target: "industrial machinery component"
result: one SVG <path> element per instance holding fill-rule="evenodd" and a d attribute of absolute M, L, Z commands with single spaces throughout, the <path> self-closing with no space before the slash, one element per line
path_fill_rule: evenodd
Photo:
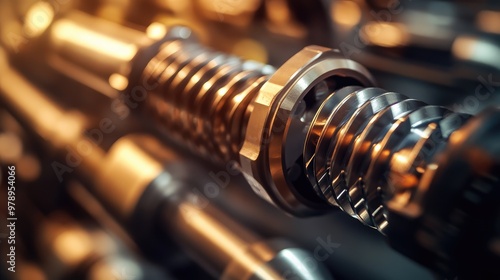
<path fill-rule="evenodd" d="M 294 277 L 300 279 L 331 279 L 327 270 L 319 263 L 309 267 L 297 264 L 297 260 L 314 259 L 311 254 L 282 239 L 264 240 L 220 211 L 212 204 L 206 202 L 203 196 L 193 191 L 196 186 L 205 183 L 201 178 L 193 179 L 190 172 L 203 173 L 187 163 L 181 163 L 176 154 L 149 135 L 126 135 L 120 138 L 107 150 L 92 142 L 85 134 L 87 120 L 81 113 L 66 111 L 11 69 L 0 78 L 0 97 L 11 109 L 13 114 L 41 139 L 48 150 L 53 150 L 67 161 L 70 157 L 66 149 L 77 152 L 82 157 L 71 165 L 79 175 L 89 180 L 89 189 L 129 232 L 140 243 L 151 239 L 157 233 L 163 237 L 170 236 L 189 252 L 213 275 L 222 279 L 279 279 Z M 58 177 L 72 168 L 58 161 L 54 161 L 52 165 Z M 17 94 L 18 90 L 23 90 L 23 95 Z"/>
<path fill-rule="evenodd" d="M 46 217 L 32 210 L 32 227 L 39 235 L 35 242 L 34 247 L 41 259 L 48 279 L 86 279 L 91 280 L 124 278 L 129 277 L 135 279 L 156 280 L 174 279 L 169 275 L 163 273 L 153 266 L 135 258 L 127 248 L 107 232 L 89 223 L 79 223 L 65 213 L 52 213 Z"/>
<path fill-rule="evenodd" d="M 462 269 L 458 263 L 470 261 L 475 257 L 458 255 L 454 252 L 469 240 L 466 231 L 472 227 L 472 220 L 495 221 L 499 211 L 493 210 L 490 219 L 481 218 L 482 199 L 498 192 L 498 150 L 481 142 L 476 134 L 487 129 L 496 130 L 497 109 L 481 115 L 473 122 L 466 124 L 470 116 L 408 98 L 403 95 L 373 87 L 373 79 L 363 67 L 352 61 L 342 58 L 336 51 L 314 46 L 305 48 L 282 66 L 270 77 L 263 78 L 264 66 L 253 72 L 246 70 L 245 61 L 233 66 L 231 57 L 212 66 L 217 55 L 208 51 L 190 53 L 189 43 L 174 42 L 166 43 L 145 69 L 143 77 L 150 84 L 159 83 L 148 98 L 146 111 L 155 114 L 158 122 L 181 140 L 191 143 L 196 151 L 224 161 L 237 160 L 250 184 L 259 195 L 283 209 L 295 215 L 305 215 L 324 208 L 323 200 L 336 206 L 368 225 L 388 234 L 394 245 L 413 258 L 446 275 L 460 271 L 460 275 L 471 273 L 469 268 Z M 479 172 L 463 168 L 463 181 L 458 181 L 452 189 L 443 177 L 433 177 L 436 171 L 453 174 L 458 169 L 435 162 L 440 153 L 447 150 L 449 139 L 453 134 L 452 143 L 459 143 L 459 138 L 478 139 L 459 149 L 468 153 L 476 149 L 493 157 L 489 166 Z M 477 256 L 486 251 L 491 258 L 472 261 L 473 271 L 479 267 L 489 275 L 496 274 L 484 263 L 492 263 L 500 256 L 494 249 L 498 234 L 490 228 L 486 244 L 478 245 Z M 480 184 L 478 201 L 465 207 L 460 201 L 450 205 L 443 215 L 433 211 L 443 206 L 435 196 L 434 189 L 442 190 L 441 197 L 460 197 L 466 200 L 475 184 Z M 426 224 L 439 218 L 443 228 Z M 468 217 L 456 225 L 456 214 Z M 458 228 L 457 232 L 449 233 L 446 225 Z M 397 216 L 395 223 L 391 226 L 390 217 Z M 418 249 L 405 250 L 410 243 Z M 485 237 L 475 236 L 474 241 Z"/>
<path fill-rule="evenodd" d="M 219 162 L 236 161 L 256 193 L 289 213 L 302 216 L 324 211 L 333 205 L 386 234 L 396 247 L 443 274 L 464 273 L 477 268 L 476 257 L 455 254 L 467 241 L 475 224 L 489 224 L 498 219 L 498 205 L 492 202 L 482 203 L 484 198 L 495 200 L 498 196 L 498 173 L 499 151 L 495 145 L 498 110 L 493 109 L 468 122 L 469 116 L 453 112 L 374 87 L 374 79 L 360 64 L 342 57 L 337 51 L 315 46 L 305 48 L 274 72 L 272 67 L 242 60 L 207 49 L 197 43 L 185 27 L 164 27 L 164 36 L 158 41 L 152 40 L 153 36 L 110 23 L 97 23 L 87 16 L 74 12 L 56 20 L 47 31 L 47 44 L 42 44 L 50 55 L 46 62 L 51 67 L 86 84 L 80 77 L 90 73 L 94 82 L 92 88 L 112 97 L 122 90 L 115 104 L 131 110 L 139 105 L 175 138 L 193 150 Z M 480 234 L 467 247 L 477 245 L 477 251 L 498 261 L 498 230 L 493 226 Z M 460 157 L 478 155 L 489 154 L 488 165 L 479 171 L 472 167 L 461 166 L 462 180 L 449 184 L 446 175 L 457 171 L 456 163 L 448 160 Z M 92 42 L 108 42 L 109 49 L 104 49 Z M 462 267 L 458 264 L 471 261 L 471 267 Z M 482 141 L 485 134 L 495 140 Z M 450 198 L 443 208 L 442 197 Z M 438 219 L 444 227 L 435 226 Z M 490 209 L 485 216 L 483 209 Z"/>

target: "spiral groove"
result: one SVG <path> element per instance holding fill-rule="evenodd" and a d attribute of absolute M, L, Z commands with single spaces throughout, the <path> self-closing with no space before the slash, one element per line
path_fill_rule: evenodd
<path fill-rule="evenodd" d="M 378 229 L 383 232 L 387 224 L 385 202 L 393 197 L 398 192 L 411 190 L 419 180 L 427 165 L 432 159 L 434 154 L 441 149 L 452 132 L 460 127 L 469 116 L 452 112 L 440 106 L 431 106 L 398 93 L 388 92 L 378 88 L 364 88 L 351 86 L 338 90 L 325 99 L 312 122 L 305 144 L 304 162 L 310 182 L 328 201 L 365 223 Z M 403 183 L 409 184 L 405 190 L 394 189 L 395 184 L 399 186 Z"/>
<path fill-rule="evenodd" d="M 243 139 L 242 134 L 251 108 L 250 103 L 262 85 L 267 81 L 268 77 L 275 69 L 270 66 L 251 61 L 243 61 L 236 57 L 210 50 L 195 42 L 181 39 L 166 42 L 155 57 L 148 64 L 143 73 L 143 77 L 148 83 L 160 85 L 150 95 L 147 101 L 146 109 L 179 141 L 186 142 L 192 150 L 219 161 L 227 161 L 236 158 Z"/>
<path fill-rule="evenodd" d="M 387 210 L 385 205 L 390 199 L 409 200 L 421 177 L 437 152 L 445 146 L 451 133 L 460 128 L 470 116 L 452 112 L 443 107 L 429 105 L 394 92 L 388 92 L 383 89 L 341 85 L 319 103 L 312 119 L 306 120 L 302 156 L 303 166 L 299 168 L 303 172 L 318 195 L 364 223 L 383 232 L 387 225 Z M 244 140 L 249 116 L 252 112 L 252 102 L 275 68 L 254 62 L 246 62 L 236 57 L 209 50 L 194 42 L 180 39 L 166 42 L 144 70 L 143 77 L 149 84 L 160 84 L 149 96 L 146 108 L 169 133 L 198 153 L 221 162 L 237 159 Z M 298 137 L 292 133 L 290 137 Z"/>

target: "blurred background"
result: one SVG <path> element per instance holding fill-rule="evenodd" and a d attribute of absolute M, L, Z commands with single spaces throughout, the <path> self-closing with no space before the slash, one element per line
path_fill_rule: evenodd
<path fill-rule="evenodd" d="M 360 0 L 355 1 L 245 0 L 47 0 L 0 0 L 0 75 L 12 67 L 66 108 L 77 109 L 93 124 L 108 114 L 109 105 L 92 79 L 67 79 L 80 75 L 72 69 L 44 62 L 50 61 L 49 52 L 43 48 L 44 32 L 54 20 L 73 9 L 147 33 L 152 38 L 161 38 L 165 33 L 165 25 L 185 25 L 192 29 L 202 43 L 218 50 L 279 67 L 286 60 L 305 46 L 313 44 L 339 49 L 342 55 L 359 62 L 370 70 L 382 88 L 435 104 L 447 106 L 456 111 L 474 114 L 487 106 L 500 104 L 500 5 L 497 1 L 460 1 Z M 96 206 L 94 201 L 81 192 L 80 182 L 73 180 L 58 181 L 51 169 L 54 153 L 42 148 L 38 141 L 11 114 L 5 104 L 0 103 L 0 162 L 3 168 L 14 163 L 18 171 L 16 178 L 19 222 L 17 229 L 17 271 L 13 275 L 2 266 L 0 279 L 70 279 L 74 276 L 90 279 L 140 279 L 138 275 L 147 272 L 164 278 L 191 279 L 211 279 L 211 275 L 205 271 L 172 241 L 162 257 L 148 255 Z M 265 238 L 285 237 L 312 252 L 327 241 L 338 245 L 323 262 L 336 279 L 435 279 L 431 272 L 392 250 L 378 232 L 363 226 L 343 213 L 335 212 L 324 216 L 304 219 L 289 217 L 257 197 L 239 175 L 235 175 L 211 202 Z M 142 124 L 131 122 L 118 129 L 125 132 L 152 129 Z M 7 229 L 2 225 L 0 232 L 1 257 L 5 258 Z M 203 162 L 208 173 L 225 172 L 226 166 L 215 167 Z M 119 83 L 110 79 L 108 87 L 120 88 Z M 2 206 L 0 213 L 4 222 L 7 208 Z M 190 154 L 183 152 L 186 158 L 193 158 Z"/>

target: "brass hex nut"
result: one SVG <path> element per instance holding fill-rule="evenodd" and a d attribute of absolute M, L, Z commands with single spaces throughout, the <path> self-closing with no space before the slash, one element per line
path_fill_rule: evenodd
<path fill-rule="evenodd" d="M 292 184 L 289 179 L 291 175 L 303 173 L 303 166 L 297 165 L 297 158 L 301 156 L 305 138 L 303 131 L 299 131 L 291 124 L 291 120 L 300 103 L 309 92 L 321 81 L 334 76 L 350 78 L 356 80 L 358 85 L 369 86 L 374 84 L 372 77 L 366 69 L 357 62 L 342 57 L 339 52 L 331 49 L 317 46 L 308 46 L 295 55 L 279 68 L 275 73 L 262 87 L 252 103 L 253 107 L 246 130 L 245 139 L 240 152 L 240 163 L 245 176 L 255 192 L 277 206 L 295 215 L 304 216 L 325 208 L 325 204 L 312 201 L 300 194 L 302 190 L 312 186 Z"/>

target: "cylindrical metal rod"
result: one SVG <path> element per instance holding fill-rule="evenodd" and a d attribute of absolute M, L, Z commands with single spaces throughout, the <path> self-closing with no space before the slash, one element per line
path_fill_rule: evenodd
<path fill-rule="evenodd" d="M 449 139 L 456 135 L 482 132 L 474 129 L 466 129 L 469 116 L 407 98 L 403 95 L 375 88 L 373 78 L 363 66 L 342 56 L 338 51 L 316 46 L 306 47 L 273 73 L 270 67 L 247 62 L 203 48 L 185 36 L 173 36 L 166 32 L 165 39 L 138 52 L 131 61 L 130 76 L 121 79 L 127 86 L 120 99 L 128 106 L 135 108 L 141 103 L 144 113 L 151 115 L 156 122 L 181 143 L 216 161 L 234 161 L 238 163 L 252 188 L 263 198 L 292 214 L 302 216 L 313 214 L 337 206 L 366 224 L 386 233 L 391 224 L 389 216 L 407 215 L 407 219 L 422 215 L 421 208 L 437 210 L 429 205 L 413 206 L 424 202 L 416 194 L 434 185 L 436 169 L 450 167 L 436 164 L 440 154 L 453 147 Z M 456 195 L 466 194 L 470 185 L 463 181 L 460 187 L 447 186 Z M 469 167 L 467 173 L 474 182 L 479 174 Z M 54 49 L 56 41 L 52 40 L 47 47 Z M 439 258 L 443 253 L 436 249 L 434 257 Z M 445 254 L 448 261 L 452 254 L 449 249 Z M 445 222 L 453 223 L 453 217 L 446 217 Z M 49 34 L 54 34 L 54 28 L 48 28 Z M 136 103 L 129 103 L 131 97 L 136 99 Z M 423 191 L 427 199 L 431 192 Z M 474 144 L 486 145 L 478 140 Z M 493 113 L 482 117 L 492 117 Z"/>
<path fill-rule="evenodd" d="M 114 236 L 91 223 L 76 220 L 66 213 L 54 212 L 47 216 L 42 215 L 35 211 L 30 213 L 31 214 L 29 223 L 33 223 L 33 227 L 36 231 L 34 248 L 41 259 L 42 267 L 47 275 L 48 279 L 103 279 L 120 276 L 132 276 L 136 279 L 152 280 L 169 279 L 173 278 L 135 256 Z"/>
<path fill-rule="evenodd" d="M 403 95 L 372 87 L 375 82 L 367 70 L 356 62 L 343 58 L 334 50 L 314 46 L 308 47 L 293 57 L 276 71 L 270 66 L 248 61 L 210 50 L 200 45 L 185 28 L 164 27 L 164 38 L 157 42 L 141 32 L 78 12 L 69 12 L 54 21 L 48 29 L 44 47 L 49 55 L 46 63 L 63 74 L 68 75 L 93 88 L 102 83 L 101 92 L 111 96 L 118 96 L 119 90 L 124 90 L 119 99 L 127 106 L 134 108 L 138 105 L 174 138 L 198 153 L 220 162 L 234 161 L 239 163 L 253 189 L 264 198 L 283 209 L 296 215 L 307 215 L 328 208 L 327 203 L 337 206 L 366 223 L 383 231 L 387 224 L 385 202 L 393 197 L 396 190 L 392 186 L 396 174 L 410 172 L 409 176 L 417 181 L 434 156 L 445 144 L 449 135 L 463 124 L 467 116 L 451 112 L 443 108 L 408 99 Z M 407 160 L 407 171 L 398 170 L 397 160 Z"/>
<path fill-rule="evenodd" d="M 142 229 L 154 227 L 150 223 L 162 225 L 163 234 L 170 234 L 192 253 L 195 258 L 217 277 L 221 276 L 227 279 L 283 279 L 285 274 L 292 275 L 301 279 L 330 279 L 328 273 L 319 264 L 313 268 L 295 267 L 294 260 L 308 257 L 308 253 L 289 244 L 265 241 L 211 205 L 201 204 L 199 196 L 192 192 L 193 182 L 181 176 L 190 166 L 174 164 L 179 161 L 175 153 L 161 144 L 151 136 L 143 135 L 128 135 L 122 137 L 107 151 L 96 145 L 84 135 L 86 129 L 85 118 L 78 114 L 68 112 L 49 99 L 39 90 L 24 79 L 11 68 L 0 77 L 0 97 L 15 116 L 31 130 L 41 137 L 49 149 L 53 149 L 59 153 L 68 155 L 66 149 L 73 151 L 81 158 L 81 162 L 73 167 L 79 175 L 90 181 L 90 191 L 124 224 Z M 56 173 L 69 167 L 59 163 Z M 159 212 L 160 219 L 149 221 Z M 87 145 L 85 151 L 81 149 L 83 145 Z"/>
<path fill-rule="evenodd" d="M 147 83 L 157 85 L 148 94 L 144 110 L 155 117 L 157 122 L 182 141 L 187 141 L 193 150 L 209 158 L 223 162 L 237 159 L 239 150 L 243 143 L 245 130 L 251 110 L 251 102 L 274 69 L 273 67 L 250 61 L 243 61 L 236 57 L 211 50 L 202 46 L 196 42 L 183 39 L 166 42 L 158 53 L 147 65 L 142 76 Z"/>

